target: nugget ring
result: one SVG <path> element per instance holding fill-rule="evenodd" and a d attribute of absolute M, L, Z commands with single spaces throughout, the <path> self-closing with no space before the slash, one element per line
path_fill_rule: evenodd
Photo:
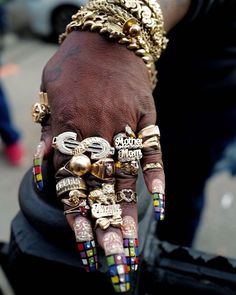
<path fill-rule="evenodd" d="M 42 123 L 45 117 L 50 114 L 50 108 L 48 104 L 48 100 L 47 93 L 43 92 L 40 92 L 39 95 L 40 101 L 39 103 L 35 103 L 32 107 L 31 113 L 33 121 L 33 122 L 38 123 Z"/>

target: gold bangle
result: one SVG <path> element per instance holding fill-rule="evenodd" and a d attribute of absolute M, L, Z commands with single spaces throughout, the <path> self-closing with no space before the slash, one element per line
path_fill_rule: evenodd
<path fill-rule="evenodd" d="M 157 81 L 157 73 L 155 63 L 159 58 L 162 51 L 166 48 L 167 40 L 165 36 L 163 16 L 160 7 L 158 3 L 154 4 L 153 1 L 143 0 L 95 0 L 87 3 L 87 5 L 81 8 L 76 14 L 72 16 L 72 21 L 67 25 L 65 33 L 61 34 L 59 38 L 59 43 L 61 43 L 71 31 L 79 29 L 84 30 L 96 31 L 101 34 L 107 34 L 109 38 L 116 39 L 119 44 L 123 44 L 130 50 L 134 51 L 136 55 L 140 57 L 146 65 L 153 90 L 155 88 Z"/>

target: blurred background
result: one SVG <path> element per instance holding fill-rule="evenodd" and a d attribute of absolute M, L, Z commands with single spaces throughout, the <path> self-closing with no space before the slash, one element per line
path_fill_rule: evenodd
<path fill-rule="evenodd" d="M 2 82 L 8 98 L 14 122 L 22 134 L 22 140 L 25 151 L 25 158 L 22 166 L 16 167 L 9 165 L 2 153 L 2 144 L 0 147 L 0 243 L 9 241 L 10 226 L 11 222 L 18 210 L 18 191 L 21 180 L 28 169 L 31 169 L 33 153 L 40 139 L 40 126 L 32 122 L 31 115 L 31 107 L 38 99 L 38 95 L 41 79 L 42 70 L 45 64 L 58 48 L 58 35 L 63 32 L 73 13 L 77 11 L 80 6 L 84 5 L 86 0 L 9 0 L 4 2 L 0 0 L 0 4 L 5 7 L 7 19 L 7 29 L 5 34 L 0 37 L 4 45 L 2 57 L 3 64 L 0 73 Z M 202 220 L 194 246 L 195 249 L 209 253 L 223 255 L 232 258 L 236 258 L 236 219 L 235 215 L 236 209 L 236 184 L 235 177 L 222 170 L 218 175 L 210 179 L 206 186 L 206 205 L 203 214 Z M 236 166 L 236 144 L 227 151 L 225 160 Z M 224 160 L 220 165 L 224 168 Z"/>

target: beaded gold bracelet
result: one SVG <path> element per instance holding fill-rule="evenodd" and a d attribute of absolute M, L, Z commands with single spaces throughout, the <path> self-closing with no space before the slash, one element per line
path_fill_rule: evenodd
<path fill-rule="evenodd" d="M 106 35 L 111 39 L 115 39 L 120 44 L 126 45 L 127 49 L 134 51 L 137 56 L 141 57 L 146 65 L 153 90 L 156 86 L 157 80 L 157 73 L 155 63 L 159 58 L 162 52 L 166 47 L 168 41 L 165 35 L 163 16 L 159 4 L 154 0 L 94 0 L 87 3 L 87 5 L 81 8 L 76 14 L 72 16 L 72 21 L 68 24 L 64 33 L 59 38 L 59 43 L 61 43 L 72 30 L 85 30 L 96 31 L 101 34 Z"/>

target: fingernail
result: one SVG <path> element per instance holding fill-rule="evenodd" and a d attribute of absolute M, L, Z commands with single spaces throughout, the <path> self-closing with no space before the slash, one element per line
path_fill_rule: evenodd
<path fill-rule="evenodd" d="M 98 268 L 98 263 L 96 247 L 94 239 L 90 241 L 82 242 L 78 242 L 77 244 L 77 248 L 80 254 L 81 259 L 86 271 L 89 272 L 93 272 L 97 270 Z"/>
<path fill-rule="evenodd" d="M 76 218 L 73 226 L 74 228 L 75 237 L 77 242 L 77 248 L 79 252 L 82 263 L 84 266 L 86 271 L 89 272 L 93 272 L 97 270 L 98 268 L 98 262 L 96 246 L 91 225 L 87 219 L 83 217 L 80 217 Z"/>
<path fill-rule="evenodd" d="M 122 238 L 116 233 L 114 232 L 109 232 L 104 235 L 103 241 L 109 272 L 111 279 L 115 292 L 127 292 L 130 288 L 130 280 L 126 257 L 124 253 Z"/>
<path fill-rule="evenodd" d="M 133 217 L 129 216 L 124 216 L 123 219 L 122 234 L 123 232 L 123 244 L 124 250 L 126 257 L 128 269 L 130 272 L 137 271 L 138 267 L 138 255 L 139 257 L 138 248 L 138 243 L 136 225 Z"/>
<path fill-rule="evenodd" d="M 125 292 L 129 291 L 130 287 L 130 280 L 128 272 L 129 272 L 127 264 L 127 262 L 125 254 L 121 253 L 122 254 L 114 254 L 107 256 L 107 262 L 111 279 L 115 292 Z"/>
<path fill-rule="evenodd" d="M 45 144 L 42 140 L 38 145 L 36 149 L 36 151 L 33 157 L 33 173 L 34 181 L 36 185 L 37 189 L 41 191 L 43 188 L 43 184 L 42 167 L 42 163 L 44 155 L 45 149 Z"/>
<path fill-rule="evenodd" d="M 133 271 L 137 271 L 138 267 L 138 254 L 139 256 L 138 249 L 138 239 L 124 238 L 123 241 L 123 243 L 125 254 L 127 261 L 128 270 L 132 272 Z"/>
<path fill-rule="evenodd" d="M 153 193 L 153 202 L 155 213 L 155 217 L 157 221 L 162 220 L 164 220 L 165 214 L 165 198 L 164 194 L 158 193 Z"/>

